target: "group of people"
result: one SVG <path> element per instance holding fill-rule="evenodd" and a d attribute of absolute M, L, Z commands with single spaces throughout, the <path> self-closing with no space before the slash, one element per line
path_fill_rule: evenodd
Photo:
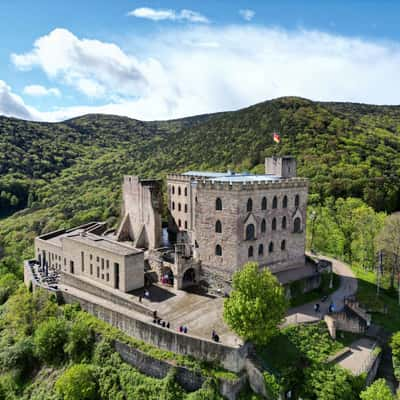
<path fill-rule="evenodd" d="M 180 326 L 179 328 L 179 332 L 181 333 L 185 333 L 185 335 L 188 331 L 188 328 L 185 326 Z"/>

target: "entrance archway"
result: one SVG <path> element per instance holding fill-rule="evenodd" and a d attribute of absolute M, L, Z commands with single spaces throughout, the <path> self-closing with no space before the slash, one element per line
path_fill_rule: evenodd
<path fill-rule="evenodd" d="M 183 275 L 182 280 L 183 287 L 184 287 L 196 284 L 196 274 L 194 269 L 193 268 L 189 268 L 188 271 L 187 269 Z"/>

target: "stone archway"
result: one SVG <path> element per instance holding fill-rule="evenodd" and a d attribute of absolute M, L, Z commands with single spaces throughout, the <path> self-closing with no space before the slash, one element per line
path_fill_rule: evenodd
<path fill-rule="evenodd" d="M 182 288 L 190 287 L 191 286 L 196 285 L 196 273 L 195 269 L 191 267 L 185 271 L 182 277 Z"/>

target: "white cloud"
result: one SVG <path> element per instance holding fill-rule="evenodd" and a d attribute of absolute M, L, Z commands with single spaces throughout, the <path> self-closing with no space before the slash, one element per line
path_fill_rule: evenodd
<path fill-rule="evenodd" d="M 35 119 L 34 115 L 31 112 L 24 102 L 19 96 L 12 92 L 11 87 L 7 85 L 4 81 L 0 80 L 0 115 L 2 115 L 24 119 Z"/>
<path fill-rule="evenodd" d="M 31 112 L 34 117 L 53 121 L 91 112 L 112 113 L 145 120 L 177 118 L 190 115 L 235 109 L 280 96 L 300 96 L 316 100 L 362 102 L 380 104 L 400 104 L 400 81 L 397 77 L 400 66 L 400 46 L 396 43 L 381 43 L 312 31 L 298 31 L 292 32 L 247 25 L 226 27 L 200 26 L 169 30 L 155 35 L 135 39 L 146 51 L 146 55 L 124 51 L 115 44 L 79 38 L 68 31 L 58 29 L 37 40 L 29 53 L 13 56 L 14 63 L 21 69 L 40 67 L 54 81 L 69 85 L 77 90 L 90 96 L 103 98 L 103 105 L 90 107 L 86 105 L 50 110 L 45 113 Z"/>
<path fill-rule="evenodd" d="M 208 23 L 209 21 L 205 16 L 197 12 L 187 9 L 183 9 L 178 12 L 174 10 L 170 9 L 156 9 L 145 7 L 141 7 L 143 8 L 138 8 L 129 12 L 127 16 L 133 16 L 139 18 L 149 19 L 155 21 L 167 20 L 178 21 L 182 21 L 184 20 L 195 23 Z"/>
<path fill-rule="evenodd" d="M 53 96 L 60 97 L 61 93 L 59 89 L 57 88 L 47 88 L 41 85 L 28 85 L 23 89 L 23 93 L 30 96 L 40 97 L 45 96 Z"/>
<path fill-rule="evenodd" d="M 239 11 L 240 16 L 241 15 L 243 19 L 247 21 L 251 21 L 254 17 L 255 15 L 255 11 L 250 9 L 242 9 L 240 10 Z"/>
<path fill-rule="evenodd" d="M 14 64 L 22 71 L 30 70 L 35 67 L 41 67 L 50 78 L 71 86 L 90 97 L 103 97 L 107 95 L 121 94 L 138 95 L 145 80 L 139 71 L 140 66 L 136 58 L 125 54 L 119 47 L 113 44 L 90 39 L 79 39 L 69 31 L 64 29 L 56 29 L 35 41 L 33 49 L 25 54 L 12 54 L 11 58 Z"/>

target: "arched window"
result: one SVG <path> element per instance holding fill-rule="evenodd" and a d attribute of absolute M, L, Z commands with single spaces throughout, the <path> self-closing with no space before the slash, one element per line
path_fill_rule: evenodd
<path fill-rule="evenodd" d="M 184 194 L 186 197 L 188 193 L 187 188 L 186 186 L 184 189 Z"/>
<path fill-rule="evenodd" d="M 172 186 L 172 194 L 175 194 L 175 186 Z"/>
<path fill-rule="evenodd" d="M 215 226 L 215 232 L 220 233 L 222 233 L 222 225 L 220 221 L 218 220 L 217 219 Z"/>
<path fill-rule="evenodd" d="M 263 196 L 261 204 L 261 208 L 262 210 L 266 210 L 267 208 L 267 199 L 268 198 L 264 197 Z"/>
<path fill-rule="evenodd" d="M 269 245 L 269 249 L 268 247 L 269 253 L 272 253 L 274 250 L 274 246 L 273 242 L 270 242 Z"/>
<path fill-rule="evenodd" d="M 246 240 L 254 240 L 255 238 L 255 228 L 253 224 L 248 224 L 246 228 Z"/>
<path fill-rule="evenodd" d="M 184 223 L 185 229 L 188 229 L 188 224 L 186 220 Z"/>
<path fill-rule="evenodd" d="M 216 201 L 216 210 L 222 210 L 222 200 L 219 198 L 217 198 Z"/>
<path fill-rule="evenodd" d="M 264 218 L 261 223 L 261 232 L 264 233 L 266 232 L 266 221 Z"/>
<path fill-rule="evenodd" d="M 184 212 L 187 213 L 188 211 L 188 207 L 186 203 L 184 206 Z"/>
<path fill-rule="evenodd" d="M 286 250 L 286 241 L 284 240 L 282 240 L 281 245 L 281 249 L 282 251 Z"/>
<path fill-rule="evenodd" d="M 274 196 L 272 206 L 273 209 L 276 209 L 278 204 L 278 201 L 276 196 Z"/>
<path fill-rule="evenodd" d="M 282 219 L 282 228 L 283 230 L 287 229 L 287 219 L 285 215 Z"/>
<path fill-rule="evenodd" d="M 178 211 L 181 211 L 181 203 L 178 203 Z"/>
<path fill-rule="evenodd" d="M 300 203 L 300 196 L 297 194 L 295 197 L 295 207 L 299 207 Z"/>
<path fill-rule="evenodd" d="M 247 202 L 247 212 L 251 212 L 253 207 L 253 203 L 251 198 L 249 198 Z"/>
<path fill-rule="evenodd" d="M 258 250 L 258 254 L 259 256 L 263 256 L 264 252 L 264 249 L 263 244 L 259 244 Z"/>
<path fill-rule="evenodd" d="M 286 195 L 283 197 L 282 203 L 282 207 L 284 208 L 287 208 L 288 204 L 288 199 Z"/>
<path fill-rule="evenodd" d="M 178 195 L 181 195 L 181 188 L 182 187 L 178 186 Z"/>
<path fill-rule="evenodd" d="M 294 232 L 296 233 L 300 233 L 302 231 L 301 226 L 301 219 L 298 217 L 296 217 L 294 221 Z"/>
<path fill-rule="evenodd" d="M 222 256 L 222 247 L 220 245 L 216 245 L 215 250 L 215 255 L 218 256 Z"/>
<path fill-rule="evenodd" d="M 178 222 L 178 226 L 181 227 L 182 223 L 181 225 L 181 221 L 179 218 Z"/>
<path fill-rule="evenodd" d="M 253 246 L 250 246 L 248 249 L 248 255 L 249 259 L 251 257 L 253 257 Z"/>
<path fill-rule="evenodd" d="M 172 209 L 175 210 L 175 202 L 172 202 Z"/>
<path fill-rule="evenodd" d="M 273 218 L 272 223 L 272 231 L 275 231 L 277 227 L 277 223 L 276 218 Z"/>

